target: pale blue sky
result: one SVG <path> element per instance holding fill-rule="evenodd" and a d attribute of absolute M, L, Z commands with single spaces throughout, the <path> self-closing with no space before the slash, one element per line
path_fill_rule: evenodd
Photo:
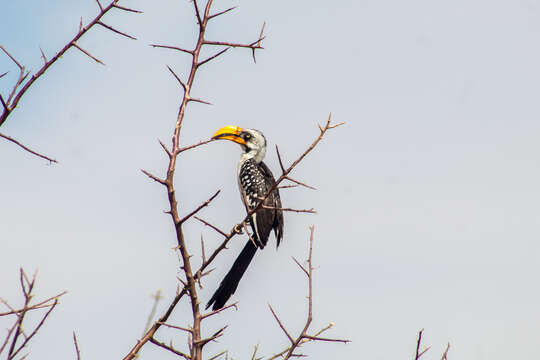
<path fill-rule="evenodd" d="M 452 344 L 450 359 L 538 359 L 540 223 L 539 109 L 540 81 L 540 0 L 366 1 L 258 2 L 215 2 L 216 9 L 240 7 L 208 28 L 211 40 L 254 41 L 263 22 L 267 21 L 265 47 L 254 66 L 249 52 L 236 49 L 201 70 L 192 94 L 212 102 L 212 107 L 196 104 L 188 108 L 183 135 L 185 145 L 209 137 L 220 126 L 231 124 L 262 130 L 271 144 L 266 161 L 276 174 L 279 168 L 273 148 L 278 143 L 285 158 L 291 162 L 317 134 L 316 122 L 324 122 L 330 112 L 347 126 L 333 132 L 297 170 L 296 176 L 320 190 L 283 190 L 284 206 L 318 209 L 318 216 L 287 214 L 284 241 L 277 253 L 272 245 L 258 255 L 233 298 L 241 307 L 212 322 L 207 333 L 229 323 L 226 336 L 210 349 L 228 348 L 237 359 L 247 358 L 257 342 L 264 356 L 280 350 L 287 342 L 267 308 L 269 301 L 292 329 L 299 331 L 303 319 L 305 282 L 290 257 L 305 258 L 309 224 L 315 224 L 315 328 L 336 323 L 328 336 L 350 338 L 351 344 L 310 344 L 303 351 L 314 359 L 381 359 L 412 358 L 418 329 L 425 328 L 425 344 L 433 346 L 425 359 L 438 359 L 448 341 Z M 17 300 L 17 268 L 39 269 L 39 296 L 66 289 L 70 291 L 30 349 L 35 357 L 73 359 L 71 332 L 76 329 L 84 358 L 117 358 L 125 354 L 141 334 L 157 288 L 165 294 L 159 313 L 174 294 L 177 264 L 171 220 L 161 212 L 167 205 L 164 190 L 141 175 L 140 167 L 161 175 L 167 163 L 156 139 L 170 140 L 181 92 L 164 65 L 168 64 L 185 77 L 189 57 L 147 46 L 155 42 L 188 47 L 194 42 L 194 18 L 189 1 L 126 1 L 121 4 L 145 11 L 142 15 L 115 12 L 104 21 L 139 38 L 135 42 L 101 29 L 94 30 L 79 44 L 108 65 L 104 68 L 73 49 L 30 90 L 1 131 L 61 161 L 53 167 L 0 140 L 2 177 L 0 297 Z M 97 12 L 94 1 L 3 1 L 0 42 L 32 70 L 40 67 L 39 46 L 50 56 L 77 31 L 80 16 L 87 20 Z M 176 185 L 184 214 L 220 188 L 223 194 L 202 215 L 227 229 L 244 217 L 235 178 L 239 149 L 230 143 L 214 143 L 180 158 Z M 205 281 L 201 296 L 207 300 L 242 247 L 240 239 L 217 262 L 218 269 Z M 209 248 L 219 240 L 211 231 L 191 222 L 185 232 L 197 250 L 201 231 Z M 5 57 L 0 55 L 0 72 L 11 71 L 0 82 L 0 90 L 5 95 L 17 71 Z M 140 358 L 169 359 L 169 355 L 148 344 Z M 160 339 L 184 345 L 184 336 L 163 330 Z M 181 325 L 189 318 L 183 303 L 172 320 Z"/>

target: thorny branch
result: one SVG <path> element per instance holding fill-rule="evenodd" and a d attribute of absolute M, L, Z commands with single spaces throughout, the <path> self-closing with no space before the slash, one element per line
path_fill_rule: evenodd
<path fill-rule="evenodd" d="M 0 133 L 0 137 L 1 137 L 9 141 L 14 143 L 26 151 L 34 155 L 49 161 L 49 163 L 57 163 L 57 160 L 50 158 L 47 156 L 39 153 L 29 148 L 23 144 L 9 136 Z"/>
<path fill-rule="evenodd" d="M 310 341 L 323 341 L 347 343 L 351 340 L 342 339 L 324 338 L 319 336 L 322 332 L 330 328 L 334 324 L 331 324 L 317 333 L 310 335 L 308 333 L 313 317 L 313 268 L 312 257 L 314 233 L 314 226 L 310 226 L 309 246 L 309 250 L 307 262 L 307 270 L 296 261 L 296 262 L 302 269 L 306 275 L 308 280 L 308 312 L 305 324 L 299 335 L 294 340 L 270 305 L 270 309 L 278 324 L 291 343 L 286 349 L 272 356 L 268 360 L 276 359 L 276 358 L 281 357 L 285 360 L 293 357 L 304 356 L 294 352 L 303 344 Z"/>
<path fill-rule="evenodd" d="M 233 43 L 227 44 L 224 50 L 205 60 L 200 59 L 201 50 L 206 44 L 206 30 L 210 20 L 215 17 L 225 13 L 230 10 L 211 15 L 210 11 L 213 0 L 208 0 L 204 8 L 200 8 L 197 0 L 192 0 L 193 7 L 199 29 L 197 42 L 194 48 L 189 50 L 174 46 L 151 44 L 155 47 L 171 49 L 186 53 L 192 56 L 191 66 L 187 80 L 183 81 L 169 66 L 168 68 L 182 88 L 184 94 L 179 108 L 170 149 L 161 144 L 169 158 L 166 174 L 162 179 L 145 171 L 142 171 L 152 179 L 165 186 L 167 190 L 169 205 L 167 212 L 171 217 L 176 233 L 177 246 L 181 259 L 181 268 L 185 275 L 186 281 L 183 288 L 176 296 L 163 316 L 157 321 L 153 325 L 124 358 L 126 360 L 133 359 L 145 343 L 150 341 L 159 346 L 160 342 L 154 338 L 155 333 L 168 318 L 182 297 L 187 294 L 190 300 L 193 322 L 189 347 L 189 359 L 201 359 L 203 346 L 207 343 L 201 336 L 201 322 L 204 317 L 200 311 L 200 304 L 195 283 L 203 276 L 204 269 L 215 259 L 216 253 L 206 260 L 197 272 L 193 271 L 189 253 L 187 248 L 182 226 L 184 222 L 195 215 L 199 210 L 208 205 L 217 196 L 218 192 L 212 197 L 193 211 L 182 217 L 180 215 L 178 202 L 174 185 L 174 177 L 176 168 L 177 156 L 184 151 L 210 142 L 210 140 L 186 147 L 180 147 L 180 137 L 185 111 L 189 102 L 209 103 L 205 101 L 191 96 L 191 90 L 193 86 L 196 73 L 202 65 L 211 61 L 223 53 L 232 46 L 249 48 L 253 50 L 262 48 L 260 44 L 261 36 L 252 44 L 244 45 Z"/>
<path fill-rule="evenodd" d="M 6 306 L 11 311 L 0 313 L 0 316 L 6 316 L 15 315 L 16 319 L 13 325 L 9 330 L 0 348 L 0 355 L 4 350 L 8 350 L 6 359 L 10 360 L 15 358 L 27 346 L 30 341 L 38 332 L 54 309 L 58 303 L 60 297 L 66 293 L 65 291 L 47 299 L 34 304 L 30 304 L 34 296 L 33 291 L 36 281 L 36 272 L 30 280 L 21 267 L 19 274 L 19 279 L 22 293 L 24 298 L 24 303 L 22 309 L 15 309 L 5 300 L 0 298 L 0 302 Z M 42 315 L 40 320 L 35 326 L 30 328 L 31 330 L 29 334 L 23 327 L 23 322 L 27 314 L 33 311 L 47 307 L 47 311 Z"/>
<path fill-rule="evenodd" d="M 270 189 L 266 196 L 262 198 L 258 206 L 253 210 L 248 213 L 239 225 L 244 225 L 255 210 L 261 207 L 263 202 L 276 187 L 282 182 L 287 179 L 292 170 L 316 147 L 326 134 L 327 131 L 341 125 L 341 123 L 335 125 L 331 123 L 330 117 L 324 127 L 320 127 L 321 131 L 317 137 L 313 142 L 296 160 L 292 162 L 290 166 L 284 170 L 282 174 L 276 181 L 275 186 Z M 236 225 L 228 234 L 211 223 L 196 216 L 192 216 L 197 220 L 208 226 L 224 237 L 222 242 L 201 265 L 197 271 L 191 274 L 195 283 L 205 274 L 204 272 L 207 268 L 226 247 L 230 240 L 236 235 L 240 233 L 241 226 Z M 125 360 L 132 359 L 146 342 L 153 337 L 155 333 L 163 323 L 165 323 L 180 300 L 185 295 L 189 293 L 189 282 L 178 293 L 165 313 L 152 327 L 134 347 L 124 359 Z M 211 140 L 186 147 L 190 148 L 210 142 Z M 311 339 L 304 338 L 302 343 Z M 174 142 L 173 149 L 171 153 L 174 152 Z"/>
<path fill-rule="evenodd" d="M 415 353 L 414 360 L 418 360 L 429 350 L 430 350 L 431 346 L 426 347 L 422 350 L 421 351 L 422 343 L 422 338 L 424 330 L 425 329 L 421 329 L 418 334 L 418 336 L 416 344 L 416 349 Z M 447 360 L 447 356 L 450 348 L 450 343 L 448 343 L 446 348 L 441 358 L 441 360 Z"/>
<path fill-rule="evenodd" d="M 4 46 L 0 45 L 0 49 L 19 68 L 19 76 L 8 95 L 7 100 L 0 94 L 0 100 L 2 107 L 2 111 L 0 115 L 0 127 L 3 125 L 10 115 L 17 107 L 21 99 L 33 84 L 55 63 L 71 48 L 76 48 L 93 60 L 104 65 L 101 61 L 79 46 L 77 42 L 91 29 L 98 24 L 114 32 L 134 40 L 135 38 L 108 25 L 104 24 L 101 20 L 111 9 L 119 9 L 127 12 L 140 13 L 140 11 L 120 6 L 118 4 L 120 0 L 114 0 L 108 5 L 104 7 L 97 1 L 99 5 L 99 12 L 96 17 L 83 27 L 82 19 L 77 33 L 61 50 L 48 60 L 41 48 L 40 49 L 41 56 L 44 62 L 42 67 L 29 77 L 29 80 L 25 82 L 30 73 Z M 18 142 L 4 135 L 2 137 L 18 145 L 28 152 L 52 162 L 56 161 L 29 149 Z"/>
<path fill-rule="evenodd" d="M 193 49 L 187 49 L 176 46 L 151 44 L 155 47 L 176 50 L 191 55 L 191 67 L 187 80 L 183 80 L 169 66 L 168 69 L 179 84 L 183 91 L 183 97 L 179 108 L 174 131 L 170 148 L 160 143 L 168 156 L 169 162 L 165 176 L 159 177 L 143 171 L 147 176 L 166 187 L 169 201 L 169 209 L 165 212 L 170 215 L 176 232 L 177 248 L 180 254 L 181 267 L 186 279 L 182 281 L 183 287 L 179 288 L 175 297 L 163 316 L 157 321 L 153 325 L 124 358 L 124 360 L 132 360 L 148 340 L 159 346 L 159 341 L 154 337 L 158 329 L 165 323 L 180 300 L 184 295 L 188 295 L 191 308 L 193 323 L 189 326 L 190 332 L 190 338 L 188 342 L 190 359 L 201 359 L 203 346 L 214 338 L 202 339 L 201 334 L 201 324 L 202 320 L 227 308 L 234 307 L 235 303 L 218 311 L 202 315 L 200 311 L 200 304 L 195 283 L 208 273 L 207 268 L 226 247 L 228 243 L 235 235 L 240 233 L 242 227 L 255 211 L 261 208 L 265 199 L 285 180 L 295 181 L 289 178 L 289 174 L 322 139 L 327 131 L 342 124 L 331 124 L 330 117 L 324 127 L 319 126 L 320 133 L 314 142 L 287 168 L 283 168 L 282 174 L 277 180 L 275 184 L 257 206 L 245 216 L 241 223 L 237 225 L 228 233 L 221 230 L 217 227 L 195 216 L 198 211 L 209 204 L 217 194 L 212 197 L 193 211 L 181 218 L 174 183 L 177 156 L 183 151 L 208 143 L 213 140 L 203 141 L 197 144 L 184 147 L 180 147 L 180 136 L 185 112 L 187 105 L 191 101 L 204 103 L 208 102 L 191 97 L 191 90 L 193 86 L 196 72 L 205 64 L 224 54 L 230 47 L 237 47 L 250 49 L 254 51 L 262 48 L 261 43 L 263 39 L 264 25 L 257 40 L 248 44 L 211 41 L 205 39 L 205 34 L 209 21 L 214 17 L 225 13 L 233 9 L 210 15 L 212 0 L 208 0 L 204 8 L 200 8 L 196 0 L 192 2 L 199 29 L 198 39 Z M 191 257 L 186 246 L 182 224 L 192 217 L 197 219 L 221 234 L 224 238 L 222 242 L 202 263 L 198 270 L 194 271 L 191 262 Z M 204 60 L 200 59 L 201 49 L 205 46 L 226 46 L 224 49 Z M 306 333 L 302 341 L 311 341 Z M 300 210 L 304 212 L 310 212 L 313 210 Z"/>

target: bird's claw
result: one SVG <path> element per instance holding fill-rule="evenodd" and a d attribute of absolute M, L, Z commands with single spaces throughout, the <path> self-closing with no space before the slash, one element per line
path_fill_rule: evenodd
<path fill-rule="evenodd" d="M 235 225 L 233 229 L 236 234 L 243 234 L 242 225 L 243 224 L 238 224 L 236 225 Z"/>

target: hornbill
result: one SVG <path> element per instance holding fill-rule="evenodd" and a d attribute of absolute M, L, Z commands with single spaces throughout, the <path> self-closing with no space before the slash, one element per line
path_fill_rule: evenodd
<path fill-rule="evenodd" d="M 263 249 L 267 243 L 271 231 L 273 230 L 278 247 L 283 237 L 283 215 L 279 191 L 276 187 L 266 199 L 261 207 L 251 215 L 248 221 L 251 227 L 253 234 L 244 247 L 232 266 L 207 304 L 207 310 L 211 305 L 213 310 L 221 309 L 236 290 L 240 280 L 254 256 L 258 248 Z M 266 139 L 260 131 L 252 129 L 245 129 L 235 126 L 225 126 L 217 131 L 211 138 L 229 140 L 240 144 L 243 150 L 238 166 L 238 181 L 241 197 L 247 212 L 255 208 L 275 184 L 275 180 L 270 170 L 263 161 L 266 151 Z"/>

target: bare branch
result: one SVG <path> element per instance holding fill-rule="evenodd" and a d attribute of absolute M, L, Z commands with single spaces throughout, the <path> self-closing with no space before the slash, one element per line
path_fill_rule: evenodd
<path fill-rule="evenodd" d="M 167 65 L 167 67 L 169 70 L 180 84 L 183 88 L 186 93 L 187 89 L 186 85 L 172 69 L 172 68 Z"/>
<path fill-rule="evenodd" d="M 194 330 L 178 326 L 165 323 L 159 323 L 162 325 L 167 327 L 176 329 L 184 331 L 190 333 L 194 332 L 192 331 Z"/>
<path fill-rule="evenodd" d="M 99 0 L 96 0 L 97 3 L 101 12 L 103 12 L 103 8 Z"/>
<path fill-rule="evenodd" d="M 115 8 L 129 12 L 138 13 L 143 13 L 142 11 L 136 10 L 129 8 L 125 7 L 115 4 L 113 4 L 114 9 Z"/>
<path fill-rule="evenodd" d="M 420 351 L 422 336 L 424 329 L 421 329 L 418 334 L 417 344 L 416 349 L 415 360 L 418 360 L 429 348 L 421 352 Z"/>
<path fill-rule="evenodd" d="M 202 61 L 197 64 L 197 67 L 199 67 L 213 60 L 219 56 L 223 54 L 231 48 L 228 47 L 226 48 L 212 56 Z"/>
<path fill-rule="evenodd" d="M 149 341 L 154 344 L 173 353 L 182 357 L 188 360 L 192 359 L 191 358 L 190 355 L 184 353 L 176 349 L 171 346 L 169 346 L 153 338 L 150 338 Z"/>
<path fill-rule="evenodd" d="M 24 66 L 23 66 L 16 60 L 14 56 L 13 56 L 1 45 L 0 44 L 0 49 L 15 63 L 18 68 L 22 71 L 24 70 Z"/>
<path fill-rule="evenodd" d="M 208 359 L 209 360 L 215 360 L 222 356 L 223 355 L 227 353 L 227 351 L 225 350 L 215 355 Z"/>
<path fill-rule="evenodd" d="M 99 21 L 96 23 L 118 34 L 133 40 L 137 40 L 136 38 L 128 34 L 118 30 L 100 21 Z"/>
<path fill-rule="evenodd" d="M 0 345 L 0 354 L 2 353 L 6 346 L 8 344 L 11 337 L 11 335 L 15 329 L 16 328 L 18 327 L 19 321 L 16 321 L 10 329 L 9 329 L 7 334 L 2 345 L 1 347 Z"/>
<path fill-rule="evenodd" d="M 177 154 L 197 147 L 203 145 L 207 144 L 213 141 L 215 141 L 214 139 L 210 139 L 208 140 L 204 140 L 192 145 L 187 146 L 179 148 L 177 152 Z"/>
<path fill-rule="evenodd" d="M 6 113 L 10 111 L 10 110 L 7 105 L 4 99 L 0 93 L 0 101 L 4 109 L 4 113 L 5 111 Z"/>
<path fill-rule="evenodd" d="M 236 6 L 229 8 L 220 12 L 213 14 L 209 16 L 208 17 L 209 21 L 210 20 L 221 15 L 228 13 L 228 12 L 233 10 L 236 9 Z"/>
<path fill-rule="evenodd" d="M 106 15 L 108 11 L 115 7 L 120 8 L 117 4 L 120 0 L 113 0 L 110 4 L 104 7 L 99 2 L 100 11 L 93 20 L 92 20 L 84 27 L 81 18 L 79 26 L 79 30 L 71 40 L 65 44 L 63 48 L 59 51 L 49 60 L 44 59 L 45 63 L 36 73 L 32 75 L 28 81 L 22 85 L 29 73 L 25 73 L 24 67 L 5 49 L 0 45 L 0 49 L 17 65 L 20 70 L 20 75 L 18 80 L 13 87 L 11 93 L 6 102 L 7 107 L 4 108 L 4 110 L 0 116 L 0 127 L 4 123 L 11 114 L 12 110 L 16 108 L 19 102 L 26 92 L 49 68 L 53 64 L 61 58 L 70 48 L 75 47 L 76 42 L 98 23 L 121 35 L 134 38 L 126 34 L 119 32 L 115 29 L 100 22 L 101 18 Z M 78 48 L 94 60 L 98 61 L 91 56 L 80 48 Z"/>
<path fill-rule="evenodd" d="M 340 339 L 328 338 L 313 336 L 309 335 L 305 335 L 304 338 L 312 340 L 319 341 L 335 342 L 348 343 L 352 341 L 345 339 Z"/>
<path fill-rule="evenodd" d="M 195 342 L 196 345 L 200 345 L 201 347 L 205 345 L 209 342 L 213 341 L 218 338 L 222 336 L 224 334 L 224 330 L 228 327 L 226 326 L 220 329 L 211 336 L 207 338 L 203 339 L 200 340 Z"/>
<path fill-rule="evenodd" d="M 195 54 L 194 53 L 192 50 L 189 50 L 182 48 L 174 46 L 165 45 L 155 44 L 151 44 L 149 45 L 155 48 L 162 48 L 175 50 L 190 54 L 191 55 Z"/>
<path fill-rule="evenodd" d="M 203 237 L 201 233 L 201 253 L 202 263 L 206 262 L 205 248 L 204 243 Z"/>
<path fill-rule="evenodd" d="M 292 258 L 294 261 L 301 269 L 306 275 L 307 276 L 309 277 L 309 273 L 307 269 L 302 265 L 300 263 L 295 257 L 292 257 Z"/>
<path fill-rule="evenodd" d="M 283 211 L 301 213 L 307 213 L 314 214 L 318 213 L 312 208 L 313 209 L 303 209 L 285 208 L 280 208 L 264 205 L 263 204 L 262 208 L 267 209 L 271 209 Z"/>
<path fill-rule="evenodd" d="M 441 360 L 447 360 L 447 355 L 450 348 L 450 343 L 448 343 L 446 348 L 441 358 Z"/>
<path fill-rule="evenodd" d="M 279 358 L 288 359 L 294 357 L 305 356 L 294 352 L 298 347 L 307 342 L 312 341 L 322 341 L 348 343 L 350 340 L 321 337 L 319 335 L 333 326 L 332 322 L 327 326 L 313 335 L 307 334 L 313 318 L 313 295 L 312 286 L 313 274 L 312 255 L 313 245 L 314 227 L 310 226 L 310 232 L 309 243 L 308 268 L 303 267 L 296 259 L 293 259 L 307 276 L 308 280 L 308 312 L 305 324 L 299 336 L 295 339 L 290 336 L 281 322 L 277 317 L 271 307 L 269 308 L 282 329 L 287 335 L 291 343 L 291 345 L 279 353 L 272 356 L 267 360 L 271 360 Z"/>
<path fill-rule="evenodd" d="M 316 188 L 299 181 L 294 179 L 289 176 L 287 176 L 286 179 L 296 184 L 307 188 L 313 190 L 317 190 Z"/>
<path fill-rule="evenodd" d="M 153 175 L 145 170 L 141 169 L 142 174 L 143 173 L 150 178 L 155 181 L 163 185 L 167 186 L 167 181 L 157 177 Z"/>
<path fill-rule="evenodd" d="M 257 43 L 257 45 L 260 49 L 260 44 L 263 39 L 264 39 L 263 35 L 266 24 L 266 20 L 263 24 L 259 37 L 259 39 Z M 255 63 L 256 63 L 256 59 L 255 52 L 256 48 L 254 47 L 252 47 L 252 55 L 254 62 Z"/>
<path fill-rule="evenodd" d="M 265 49 L 259 45 L 255 45 L 260 42 L 261 39 L 260 39 L 256 41 L 248 44 L 236 43 L 220 41 L 205 41 L 204 45 L 225 46 L 235 48 L 240 48 L 261 49 Z"/>
<path fill-rule="evenodd" d="M 24 312 L 52 306 L 53 305 L 48 303 L 50 302 L 57 299 L 66 294 L 67 294 L 67 291 L 63 291 L 63 292 L 39 302 L 39 303 L 30 306 L 24 307 L 26 308 L 16 310 L 12 308 L 11 307 L 4 299 L 0 298 L 0 302 L 4 303 L 11 311 L 3 313 L 0 313 L 0 317 L 14 314 L 18 314 Z"/>
<path fill-rule="evenodd" d="M 281 155 L 280 154 L 278 145 L 276 143 L 275 148 L 276 146 L 276 151 L 277 155 L 281 170 L 282 170 L 282 174 L 283 173 L 286 171 L 282 161 Z"/>
<path fill-rule="evenodd" d="M 16 337 L 14 337 L 14 339 L 12 343 L 12 347 L 9 352 L 8 357 L 10 359 L 14 358 L 27 344 L 31 339 L 33 337 L 34 337 L 46 320 L 50 314 L 54 309 L 58 303 L 58 300 L 56 299 L 53 304 L 45 314 L 34 330 L 31 333 L 31 334 L 27 336 L 21 345 L 13 352 L 14 346 L 16 342 Z M 22 320 L 20 317 L 19 324 L 19 329 L 21 328 L 22 324 Z M 20 316 L 23 317 L 22 313 Z"/>
<path fill-rule="evenodd" d="M 225 237 L 228 237 L 228 234 L 221 230 L 217 227 L 202 219 L 196 216 L 194 216 L 194 218 L 201 222 L 205 225 L 212 228 L 213 229 L 217 232 Z"/>
<path fill-rule="evenodd" d="M 50 162 L 51 163 L 58 163 L 58 161 L 47 156 L 39 153 L 29 148 L 18 141 L 4 134 L 0 133 L 0 137 L 1 137 L 17 145 L 26 151 L 34 155 L 44 159 Z"/>
<path fill-rule="evenodd" d="M 291 335 L 290 335 L 281 321 L 275 312 L 270 304 L 268 304 L 270 310 L 275 319 L 278 323 L 280 327 L 292 344 L 296 343 L 295 342 Z"/>
<path fill-rule="evenodd" d="M 196 0 L 192 0 L 193 5 L 194 3 L 194 8 L 198 24 L 199 24 L 200 29 L 200 33 L 202 33 L 204 28 L 204 25 L 200 15 L 200 13 L 197 2 Z"/>
<path fill-rule="evenodd" d="M 100 60 L 92 55 L 87 51 L 79 46 L 75 43 L 74 42 L 73 46 L 89 57 L 96 62 L 100 64 L 105 66 L 105 63 L 104 63 Z"/>
<path fill-rule="evenodd" d="M 41 47 L 40 46 L 40 51 L 42 56 L 43 62 L 44 60 L 44 64 L 46 64 L 48 60 L 47 59 Z"/>
<path fill-rule="evenodd" d="M 188 101 L 190 101 L 202 103 L 208 105 L 213 105 L 213 104 L 207 101 L 200 99 L 196 98 L 192 98 L 190 97 Z"/>
<path fill-rule="evenodd" d="M 208 313 L 201 315 L 201 320 L 212 316 L 217 314 L 227 309 L 234 307 L 236 311 L 237 310 L 238 310 L 237 306 L 238 302 L 236 302 L 229 305 L 223 307 L 217 310 L 212 311 Z"/>
<path fill-rule="evenodd" d="M 0 73 L 0 78 L 4 77 L 8 72 L 7 71 L 5 72 L 1 74 Z"/>
<path fill-rule="evenodd" d="M 203 208 L 209 205 L 212 200 L 218 196 L 221 191 L 222 190 L 218 190 L 215 194 L 211 196 L 208 200 L 203 203 L 190 213 L 180 220 L 178 224 L 182 224 L 198 212 Z"/>
<path fill-rule="evenodd" d="M 173 156 L 169 149 L 167 147 L 162 141 L 158 139 L 159 143 L 170 159 Z"/>
<path fill-rule="evenodd" d="M 73 331 L 73 339 L 76 352 L 77 360 L 79 360 L 81 359 L 80 354 L 80 352 L 79 348 L 75 331 Z"/>
<path fill-rule="evenodd" d="M 159 288 L 154 295 L 153 293 L 152 296 L 154 300 L 151 310 L 148 316 L 146 324 L 143 333 L 143 337 L 150 327 L 151 327 L 153 318 L 154 318 L 159 302 L 163 297 L 161 295 L 161 291 Z"/>

